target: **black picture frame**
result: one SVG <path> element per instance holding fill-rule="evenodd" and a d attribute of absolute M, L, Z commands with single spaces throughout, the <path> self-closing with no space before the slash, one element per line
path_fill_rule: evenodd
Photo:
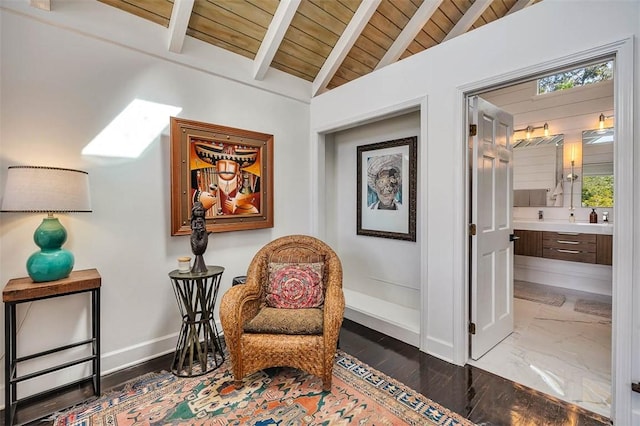
<path fill-rule="evenodd" d="M 416 242 L 417 170 L 417 136 L 416 136 L 357 146 L 357 235 L 412 241 Z"/>

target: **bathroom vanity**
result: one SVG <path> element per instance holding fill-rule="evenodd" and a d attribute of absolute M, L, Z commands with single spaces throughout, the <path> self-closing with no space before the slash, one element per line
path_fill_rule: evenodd
<path fill-rule="evenodd" d="M 515 241 L 514 254 L 577 262 L 592 263 L 607 265 L 612 265 L 612 226 L 603 224 L 583 224 L 571 223 L 564 225 L 539 222 L 537 226 L 533 224 L 525 224 L 514 222 L 514 233 L 519 239 Z M 521 228 L 542 228 L 540 229 L 523 229 Z"/>
<path fill-rule="evenodd" d="M 561 221 L 549 221 L 513 220 L 514 234 L 519 238 L 514 243 L 514 277 L 518 279 L 602 294 L 611 294 L 611 277 L 613 228 L 612 224 L 572 223 Z"/>

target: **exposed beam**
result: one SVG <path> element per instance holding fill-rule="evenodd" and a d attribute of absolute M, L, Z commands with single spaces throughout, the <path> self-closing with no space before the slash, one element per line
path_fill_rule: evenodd
<path fill-rule="evenodd" d="M 194 4 L 194 0 L 175 0 L 173 6 L 168 29 L 169 38 L 168 43 L 168 50 L 175 53 L 180 53 L 182 49 L 186 35 L 186 32 Z"/>
<path fill-rule="evenodd" d="M 493 0 L 476 0 L 472 5 L 456 24 L 452 30 L 445 37 L 442 42 L 444 42 L 467 32 L 475 22 L 490 5 Z"/>
<path fill-rule="evenodd" d="M 358 9 L 337 42 L 312 84 L 312 96 L 317 95 L 320 91 L 325 89 L 337 70 L 376 10 L 382 0 L 363 0 Z"/>
<path fill-rule="evenodd" d="M 512 7 L 505 15 L 505 16 L 523 9 L 533 4 L 534 0 L 518 0 Z"/>
<path fill-rule="evenodd" d="M 29 2 L 30 6 L 43 10 L 47 11 L 51 11 L 51 1 L 49 0 L 29 0 Z"/>
<path fill-rule="evenodd" d="M 254 79 L 258 80 L 262 80 L 268 70 L 271 63 L 296 12 L 301 0 L 281 0 L 266 33 L 254 60 Z"/>
<path fill-rule="evenodd" d="M 380 61 L 375 68 L 376 70 L 386 66 L 397 61 L 429 20 L 441 4 L 443 0 L 425 0 L 415 13 L 389 49 Z"/>

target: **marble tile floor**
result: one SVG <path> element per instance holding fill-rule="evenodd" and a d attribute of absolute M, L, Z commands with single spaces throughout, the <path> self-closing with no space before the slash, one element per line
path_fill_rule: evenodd
<path fill-rule="evenodd" d="M 514 298 L 514 332 L 477 361 L 470 360 L 469 364 L 581 407 L 606 417 L 610 417 L 611 393 L 611 320 L 600 316 L 586 314 L 574 311 L 575 303 L 579 298 L 611 302 L 609 297 L 528 283 L 552 291 L 560 292 L 566 296 L 565 303 L 560 307 Z"/>

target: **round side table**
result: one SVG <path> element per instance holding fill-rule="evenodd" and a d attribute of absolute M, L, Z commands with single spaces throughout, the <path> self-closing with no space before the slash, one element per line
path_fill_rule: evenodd
<path fill-rule="evenodd" d="M 224 355 L 220 338 L 214 318 L 214 308 L 224 268 L 219 266 L 207 266 L 207 271 L 201 273 L 181 272 L 174 270 L 169 273 L 182 319 L 182 324 L 171 368 L 172 373 L 180 377 L 191 377 L 205 374 L 218 368 L 224 362 Z"/>

